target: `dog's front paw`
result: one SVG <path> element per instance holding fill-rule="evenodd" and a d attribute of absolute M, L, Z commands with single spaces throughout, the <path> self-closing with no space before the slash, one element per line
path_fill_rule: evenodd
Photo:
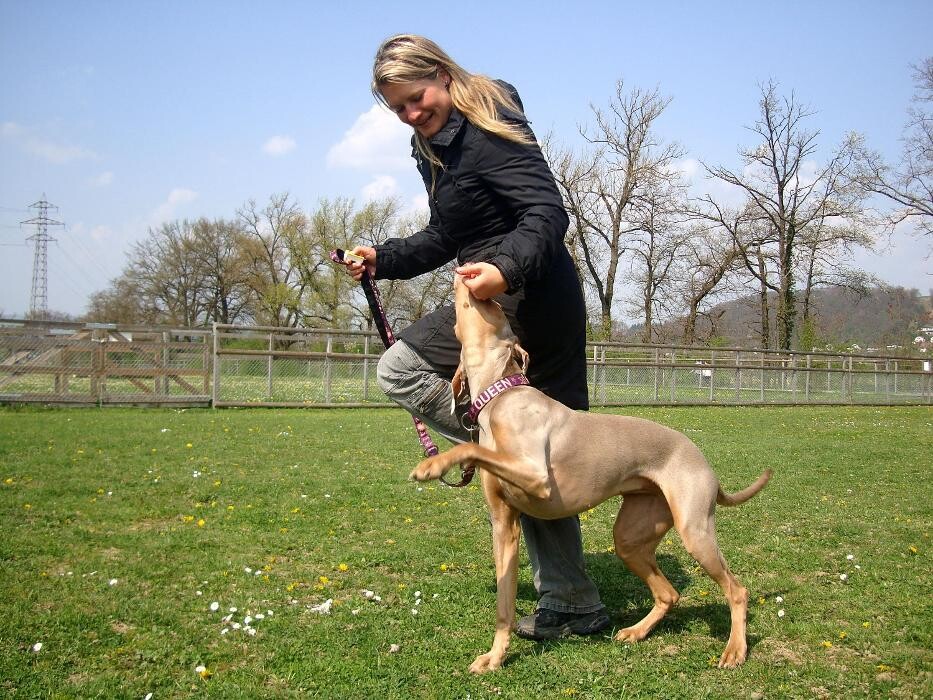
<path fill-rule="evenodd" d="M 491 652 L 478 656 L 469 668 L 469 672 L 475 674 L 484 674 L 498 669 L 501 665 L 502 661 L 502 657 Z"/>
<path fill-rule="evenodd" d="M 422 481 L 426 481 L 439 479 L 442 476 L 451 468 L 452 464 L 442 455 L 435 455 L 424 460 L 413 470 L 409 476 L 409 480 Z"/>

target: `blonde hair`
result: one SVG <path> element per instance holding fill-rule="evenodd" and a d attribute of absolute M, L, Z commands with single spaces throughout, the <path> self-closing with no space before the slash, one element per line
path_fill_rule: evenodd
<path fill-rule="evenodd" d="M 536 142 L 524 123 L 516 123 L 502 119 L 499 113 L 499 106 L 521 113 L 521 109 L 506 89 L 486 76 L 467 72 L 434 42 L 424 37 L 410 34 L 399 34 L 386 39 L 379 48 L 375 56 L 371 89 L 378 102 L 388 105 L 379 88 L 390 83 L 408 83 L 436 77 L 439 69 L 446 71 L 452 79 L 448 87 L 453 105 L 477 128 L 507 140 L 526 145 Z M 442 166 L 431 150 L 426 139 L 415 131 L 415 145 L 420 154 L 434 166 Z"/>

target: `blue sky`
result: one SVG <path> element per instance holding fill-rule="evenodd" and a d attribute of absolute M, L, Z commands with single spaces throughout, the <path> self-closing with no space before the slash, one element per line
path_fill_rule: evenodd
<path fill-rule="evenodd" d="M 933 53 L 933 2 L 654 2 L 488 2 L 419 4 L 408 2 L 269 2 L 0 0 L 0 315 L 17 316 L 28 310 L 33 251 L 24 240 L 33 231 L 18 224 L 36 214 L 26 207 L 43 196 L 60 208 L 49 215 L 67 225 L 50 231 L 58 241 L 49 246 L 49 307 L 75 314 L 83 313 L 87 297 L 121 272 L 131 245 L 165 220 L 231 217 L 244 202 L 287 191 L 309 211 L 322 197 L 399 195 L 408 206 L 423 204 L 423 188 L 410 160 L 407 129 L 376 108 L 368 87 L 372 56 L 382 38 L 404 30 L 431 36 L 467 69 L 506 79 L 517 86 L 539 137 L 551 130 L 560 141 L 574 142 L 578 125 L 590 118 L 589 104 L 605 105 L 620 77 L 630 86 L 655 88 L 674 99 L 657 125 L 660 136 L 684 145 L 687 159 L 740 167 L 736 148 L 754 142 L 744 127 L 755 123 L 760 82 L 773 79 L 817 111 L 809 126 L 821 131 L 819 143 L 828 151 L 850 130 L 865 133 L 871 145 L 894 158 L 913 87 L 908 66 Z M 927 243 L 898 234 L 881 255 L 860 255 L 858 263 L 890 282 L 927 290 L 933 284 Z"/>

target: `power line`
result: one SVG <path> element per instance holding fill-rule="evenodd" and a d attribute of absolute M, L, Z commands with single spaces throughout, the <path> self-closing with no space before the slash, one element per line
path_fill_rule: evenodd
<path fill-rule="evenodd" d="M 21 224 L 35 227 L 37 232 L 25 240 L 35 242 L 32 277 L 32 284 L 30 300 L 30 316 L 35 319 L 45 319 L 48 315 L 48 242 L 57 240 L 48 235 L 48 226 L 65 226 L 62 222 L 56 221 L 48 218 L 48 210 L 58 208 L 47 201 L 44 193 L 41 199 L 28 207 L 39 211 L 39 216 L 21 222 Z"/>

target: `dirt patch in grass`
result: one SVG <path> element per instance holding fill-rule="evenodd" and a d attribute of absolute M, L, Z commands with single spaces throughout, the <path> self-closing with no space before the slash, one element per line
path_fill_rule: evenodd
<path fill-rule="evenodd" d="M 771 639 L 761 641 L 757 646 L 755 652 L 755 657 L 766 663 L 778 663 L 782 664 L 789 663 L 796 666 L 802 666 L 804 663 L 804 654 L 801 652 L 790 647 L 785 641 Z"/>

